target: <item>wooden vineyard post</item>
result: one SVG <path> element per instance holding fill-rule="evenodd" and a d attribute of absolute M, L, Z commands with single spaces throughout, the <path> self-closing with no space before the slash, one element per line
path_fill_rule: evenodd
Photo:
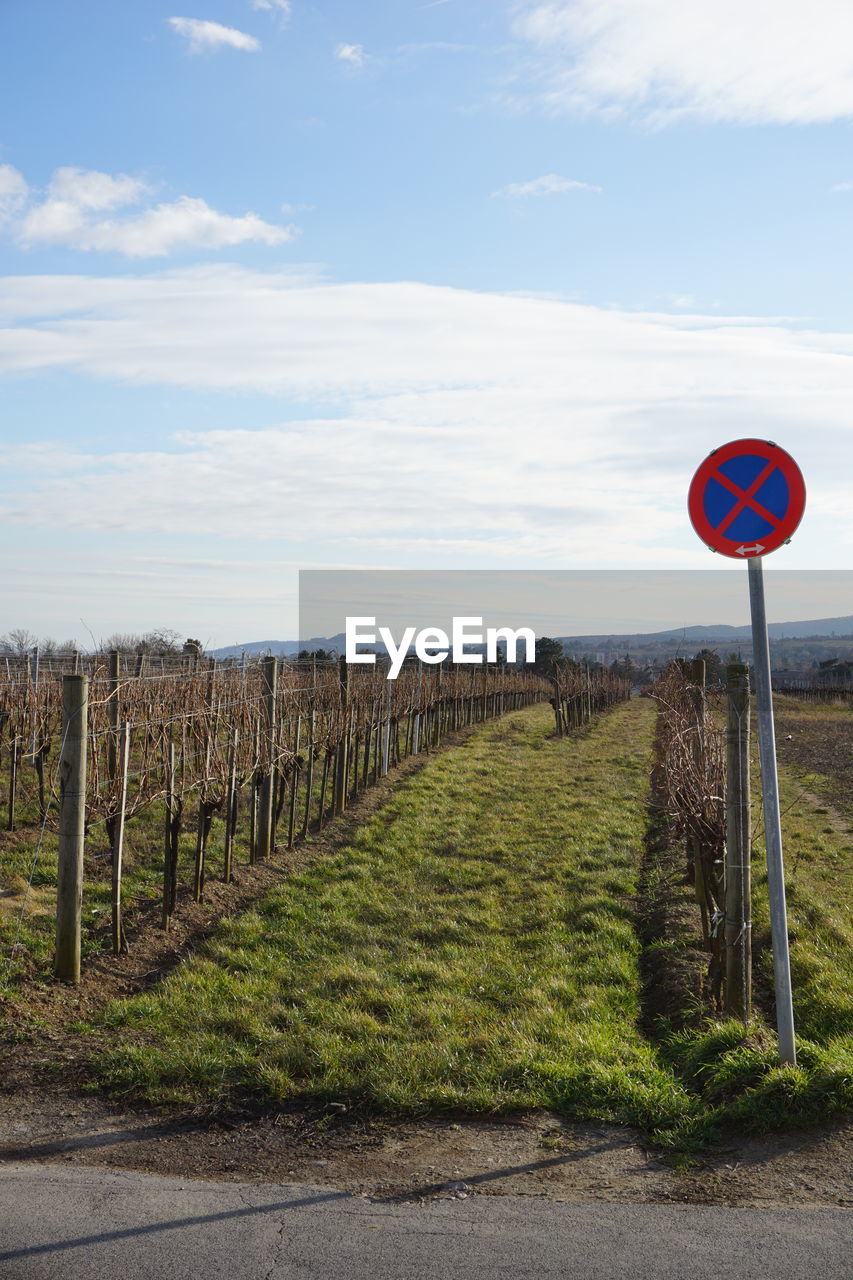
<path fill-rule="evenodd" d="M 333 795 L 334 814 L 342 813 L 346 806 L 346 785 L 348 758 L 347 745 L 349 721 L 348 674 L 348 665 L 343 655 L 339 662 L 340 682 L 341 733 L 337 751 Z"/>
<path fill-rule="evenodd" d="M 302 826 L 302 839 L 307 838 L 310 816 L 310 809 L 313 786 L 314 770 L 315 736 L 316 713 L 313 705 L 309 715 L 309 740 L 307 758 L 307 772 L 304 816 Z"/>
<path fill-rule="evenodd" d="M 552 681 L 553 697 L 553 706 L 555 714 L 556 724 L 556 731 L 558 738 L 564 735 L 563 725 L 562 706 L 561 692 L 558 679 L 554 678 Z"/>
<path fill-rule="evenodd" d="M 120 653 L 116 650 L 109 652 L 109 666 L 106 705 L 110 729 L 107 738 L 107 772 L 110 785 L 114 788 L 118 774 L 118 756 L 119 710 L 118 695 L 120 671 Z M 115 831 L 115 817 L 109 816 L 106 820 L 106 830 L 110 845 L 114 845 Z"/>
<path fill-rule="evenodd" d="M 274 656 L 263 659 L 262 666 L 264 685 L 264 712 L 266 736 L 265 767 L 261 789 L 256 841 L 258 861 L 267 859 L 272 851 L 273 826 L 274 788 L 275 777 L 273 744 L 275 735 L 276 714 L 277 675 L 278 663 Z"/>
<path fill-rule="evenodd" d="M 180 831 L 181 803 L 176 793 L 176 771 L 175 744 L 169 741 L 166 752 L 166 783 L 164 845 L 164 866 L 162 926 L 167 931 L 176 905 L 178 844 Z"/>
<path fill-rule="evenodd" d="M 690 674 L 691 685 L 689 690 L 695 718 L 692 752 L 697 771 L 702 769 L 704 750 L 704 738 L 706 730 L 706 704 L 705 693 L 706 669 L 704 660 L 696 659 L 691 663 Z M 699 907 L 704 945 L 711 941 L 708 885 L 706 883 L 700 836 L 692 827 L 688 832 L 688 851 L 694 879 L 694 893 Z"/>
<path fill-rule="evenodd" d="M 55 968 L 56 976 L 61 980 L 77 984 L 80 979 L 82 894 L 86 785 L 88 714 L 88 677 L 69 674 L 63 678 L 63 710 L 62 743 L 59 767 L 60 793 Z"/>
<path fill-rule="evenodd" d="M 223 880 L 226 884 L 231 882 L 233 876 L 232 865 L 237 787 L 236 786 L 236 768 L 237 750 L 239 738 L 238 731 L 235 727 L 231 735 L 228 766 L 228 782 L 225 807 L 225 826 Z"/>
<path fill-rule="evenodd" d="M 294 845 L 297 802 L 300 771 L 299 757 L 301 733 L 302 717 L 300 714 L 297 719 L 296 740 L 295 738 L 293 769 L 291 778 L 287 849 L 292 849 Z"/>
<path fill-rule="evenodd" d="M 418 755 L 420 750 L 421 710 L 423 675 L 423 667 L 420 661 L 418 663 L 418 676 L 417 691 L 415 696 L 416 708 L 413 715 L 411 739 L 411 755 Z"/>
<path fill-rule="evenodd" d="M 325 806 L 330 758 L 330 751 L 327 745 L 324 754 L 324 759 L 322 773 L 319 802 L 318 829 L 322 830 L 324 825 L 325 811 Z"/>
<path fill-rule="evenodd" d="M 251 866 L 257 861 L 257 848 L 259 817 L 259 797 L 261 781 L 260 750 L 261 737 L 260 732 L 260 720 L 254 720 L 254 766 L 251 778 L 249 862 Z"/>
<path fill-rule="evenodd" d="M 194 900 L 198 902 L 202 901 L 205 881 L 207 841 L 211 824 L 212 810 L 207 791 L 210 770 L 211 740 L 208 735 L 205 753 L 204 776 L 199 788 L 196 848 L 194 870 Z"/>
<path fill-rule="evenodd" d="M 8 805 L 8 815 L 6 827 L 7 831 L 11 832 L 15 830 L 15 810 L 20 747 L 17 734 L 10 728 L 9 786 Z"/>
<path fill-rule="evenodd" d="M 130 724 L 126 721 L 121 730 L 120 749 L 120 788 L 118 802 L 118 810 L 115 818 L 112 851 L 111 886 L 112 892 L 112 942 L 114 955 L 128 950 L 123 928 L 121 895 L 124 834 L 127 798 L 130 738 Z"/>
<path fill-rule="evenodd" d="M 392 692 L 391 681 L 386 678 L 386 689 L 385 698 L 386 706 L 382 732 L 382 744 L 381 773 L 383 777 L 387 775 L 390 767 L 391 731 L 392 713 Z"/>
<path fill-rule="evenodd" d="M 32 704 L 33 708 L 30 756 L 35 763 L 36 749 L 36 713 L 40 668 L 40 650 L 38 644 L 31 650 L 29 667 L 32 695 Z"/>
<path fill-rule="evenodd" d="M 361 774 L 361 790 L 366 789 L 369 784 L 371 751 L 371 747 L 373 736 L 373 722 L 371 718 L 368 722 L 365 728 L 363 763 Z M 358 776 L 355 783 L 358 788 Z"/>
<path fill-rule="evenodd" d="M 726 972 L 725 1001 L 726 1012 L 740 1017 L 747 1023 L 751 1012 L 751 931 L 750 746 L 749 670 L 744 664 L 730 664 L 726 670 L 727 704 L 725 915 Z"/>

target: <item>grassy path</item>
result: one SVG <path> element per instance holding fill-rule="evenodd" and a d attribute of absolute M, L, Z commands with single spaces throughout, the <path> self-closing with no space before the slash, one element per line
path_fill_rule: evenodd
<path fill-rule="evenodd" d="M 153 1102 L 334 1101 L 400 1114 L 447 1108 L 486 1114 L 542 1106 L 576 1117 L 633 1123 L 675 1145 L 699 1140 L 721 1122 L 761 1129 L 823 1118 L 853 1103 L 853 1059 L 845 1016 L 850 1004 L 837 968 L 830 983 L 817 961 L 824 934 L 811 931 L 808 954 L 795 937 L 801 916 L 822 887 L 803 841 L 796 874 L 793 953 L 808 1010 L 800 1069 L 780 1069 L 768 1029 L 715 1021 L 656 1046 L 640 1030 L 640 958 L 635 899 L 644 853 L 655 704 L 635 698 L 600 719 L 585 736 L 555 740 L 550 707 L 533 707 L 478 730 L 464 745 L 431 758 L 338 853 L 324 855 L 243 915 L 224 923 L 198 953 L 151 993 L 112 1005 L 104 1016 L 114 1044 L 97 1062 L 99 1077 L 107 1086 Z M 763 928 L 761 874 L 757 884 L 757 927 Z"/>
<path fill-rule="evenodd" d="M 633 925 L 633 896 L 641 863 L 654 706 L 635 699 L 601 720 L 585 738 L 554 740 L 550 709 L 535 707 L 482 730 L 463 747 L 431 760 L 338 856 L 323 860 L 278 889 L 256 910 L 225 925 L 199 958 L 168 980 L 160 992 L 116 1009 L 113 1019 L 132 1035 L 104 1061 L 108 1077 L 157 1098 L 177 1100 L 244 1089 L 278 1099 L 305 1097 L 356 1100 L 399 1111 L 439 1105 L 495 1111 L 529 1105 L 559 1106 L 576 1114 L 666 1124 L 684 1105 L 683 1090 L 639 1032 L 638 945 Z"/>

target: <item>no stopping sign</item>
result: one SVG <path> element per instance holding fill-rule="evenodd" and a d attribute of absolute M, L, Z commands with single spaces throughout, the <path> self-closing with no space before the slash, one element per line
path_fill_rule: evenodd
<path fill-rule="evenodd" d="M 800 522 L 805 506 L 805 484 L 798 465 L 786 451 L 772 442 L 753 439 L 743 439 L 728 443 L 713 451 L 697 470 L 690 485 L 688 506 L 691 522 L 700 539 L 712 549 L 730 557 L 742 559 L 769 554 L 790 539 Z"/>

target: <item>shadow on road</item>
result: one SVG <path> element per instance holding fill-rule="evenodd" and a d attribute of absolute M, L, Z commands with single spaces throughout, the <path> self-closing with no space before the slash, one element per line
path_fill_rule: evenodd
<path fill-rule="evenodd" d="M 49 1243 L 36 1245 L 0 1253 L 0 1262 L 4 1262 L 101 1243 L 142 1237 L 156 1233 L 268 1213 L 281 1212 L 339 1199 L 352 1199 L 349 1192 L 331 1191 L 298 1200 L 284 1201 L 226 1211 L 220 1213 L 187 1217 Z"/>

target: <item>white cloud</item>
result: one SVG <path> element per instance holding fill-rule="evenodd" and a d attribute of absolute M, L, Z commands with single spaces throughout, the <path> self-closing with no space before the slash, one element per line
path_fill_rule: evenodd
<path fill-rule="evenodd" d="M 37 223 L 38 209 L 24 225 L 25 243 L 52 241 L 63 243 L 80 250 L 95 250 L 120 253 L 130 257 L 150 257 L 163 256 L 180 249 L 216 249 L 252 241 L 273 245 L 286 242 L 293 237 L 294 228 L 275 226 L 265 222 L 252 213 L 237 217 L 217 212 L 202 199 L 183 196 L 173 202 L 160 204 L 133 217 L 118 221 L 107 220 L 94 223 Z"/>
<path fill-rule="evenodd" d="M 532 4 L 527 1 L 517 14 L 513 31 L 541 51 L 545 101 L 555 110 L 615 113 L 636 112 L 651 123 L 661 124 L 685 116 L 708 120 L 753 124 L 826 122 L 853 116 L 853 7 L 848 0 L 723 0 L 556 0 Z"/>
<path fill-rule="evenodd" d="M 253 10 L 271 12 L 279 14 L 282 21 L 285 22 L 290 18 L 292 9 L 290 0 L 251 0 L 251 6 Z"/>
<path fill-rule="evenodd" d="M 853 190 L 853 182 L 842 182 L 832 186 L 830 189 L 833 192 L 845 192 Z"/>
<path fill-rule="evenodd" d="M 115 177 L 105 173 L 65 166 L 55 171 L 47 189 L 49 199 L 71 203 L 84 210 L 100 211 L 109 210 L 136 203 L 146 194 L 149 188 L 142 180 L 121 174 Z"/>
<path fill-rule="evenodd" d="M 185 249 L 215 249 L 252 241 L 273 245 L 287 242 L 297 233 L 294 227 L 269 224 L 251 212 L 236 217 L 212 209 L 203 199 L 184 196 L 117 218 L 93 217 L 140 204 L 151 190 L 140 178 L 63 167 L 55 172 L 42 201 L 23 209 L 22 205 L 30 193 L 22 177 L 12 169 L 7 179 L 11 213 L 7 215 L 22 246 L 61 245 L 78 250 L 116 252 L 131 257 L 154 257 Z M 0 168 L 0 209 L 2 213 L 4 172 Z M 15 223 L 12 213 L 20 215 Z"/>
<path fill-rule="evenodd" d="M 174 31 L 187 40 L 190 52 L 196 53 L 224 46 L 243 51 L 253 52 L 261 49 L 261 44 L 256 38 L 235 28 L 228 27 L 212 21 L 181 17 L 171 17 L 166 20 Z"/>
<path fill-rule="evenodd" d="M 0 226 L 14 217 L 25 206 L 29 193 L 29 186 L 21 173 L 9 165 L 5 164 L 0 167 Z"/>
<path fill-rule="evenodd" d="M 494 197 L 517 198 L 538 197 L 578 190 L 601 193 L 602 188 L 582 181 L 565 178 L 555 174 L 548 174 L 526 182 L 509 184 L 491 193 Z"/>
<path fill-rule="evenodd" d="M 339 43 L 334 50 L 334 57 L 339 60 L 347 63 L 357 68 L 361 68 L 364 64 L 366 54 L 361 44 Z"/>
<path fill-rule="evenodd" d="M 797 331 L 778 321 L 686 315 L 626 313 L 559 301 L 413 284 L 335 284 L 232 267 L 204 268 L 137 277 L 24 277 L 0 282 L 0 371 L 23 373 L 57 368 L 116 382 L 269 393 L 329 407 L 329 412 L 257 431 L 186 432 L 171 446 L 81 459 L 58 452 L 47 469 L 33 452 L 8 457 L 7 468 L 32 472 L 20 491 L 0 501 L 6 519 L 18 525 L 45 523 L 60 509 L 68 527 L 273 538 L 313 555 L 398 563 L 432 557 L 442 563 L 569 564 L 707 564 L 688 527 L 683 505 L 689 476 L 711 447 L 743 434 L 776 439 L 797 456 L 809 481 L 810 507 L 804 531 L 784 554 L 785 564 L 847 565 L 853 546 L 853 526 L 846 483 L 853 432 L 853 335 Z"/>

